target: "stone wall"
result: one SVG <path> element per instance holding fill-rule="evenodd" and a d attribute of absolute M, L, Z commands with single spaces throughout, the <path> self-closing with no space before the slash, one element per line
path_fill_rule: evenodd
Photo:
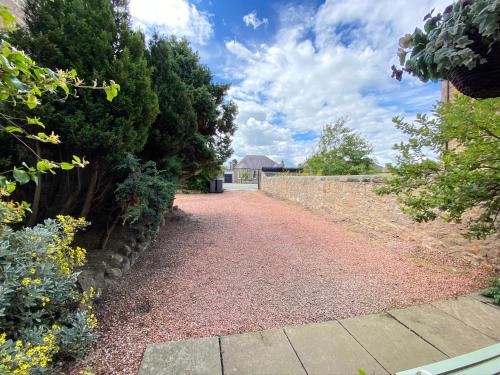
<path fill-rule="evenodd" d="M 500 273 L 500 242 L 498 237 L 482 241 L 476 240 L 470 241 L 461 236 L 464 232 L 463 226 L 439 221 L 428 223 L 415 223 L 406 215 L 402 213 L 396 200 L 393 196 L 379 196 L 372 191 L 383 182 L 383 177 L 374 175 L 366 176 L 324 176 L 320 177 L 310 176 L 268 176 L 262 175 L 261 190 L 273 196 L 298 203 L 308 208 L 324 212 L 335 222 L 342 223 L 357 231 L 361 231 L 373 237 L 380 237 L 389 236 L 417 242 L 421 246 L 433 249 L 440 249 L 452 254 L 466 259 L 475 264 L 482 264 L 490 266 Z"/>
<path fill-rule="evenodd" d="M 146 252 L 154 242 L 159 232 L 161 226 L 174 222 L 184 221 L 188 222 L 194 220 L 191 215 L 187 214 L 175 207 L 167 211 L 164 216 L 160 226 L 155 225 L 151 223 L 138 223 L 124 226 L 118 225 L 110 237 L 105 248 L 97 248 L 100 236 L 96 238 L 93 233 L 89 232 L 85 233 L 77 238 L 77 244 L 87 249 L 87 262 L 81 270 L 78 278 L 78 282 L 83 290 L 88 290 L 91 286 L 96 292 L 96 298 L 100 298 L 103 291 L 112 284 L 119 281 L 131 268 L 136 262 L 142 254 Z"/>

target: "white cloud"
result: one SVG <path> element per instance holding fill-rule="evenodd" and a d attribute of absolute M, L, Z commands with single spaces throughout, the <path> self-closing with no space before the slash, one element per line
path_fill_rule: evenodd
<path fill-rule="evenodd" d="M 233 157 L 240 159 L 246 155 L 266 155 L 279 162 L 283 159 L 285 155 L 295 155 L 306 149 L 311 152 L 313 145 L 310 141 L 302 142 L 293 142 L 291 129 L 275 126 L 264 120 L 259 120 L 253 117 L 249 117 L 244 123 L 240 119 L 239 128 L 234 139 L 234 147 L 237 151 Z M 299 158 L 291 157 L 290 162 L 297 164 L 303 161 Z"/>
<path fill-rule="evenodd" d="M 303 161 L 312 150 L 313 140 L 301 141 L 297 134 L 309 131 L 320 133 L 324 124 L 342 116 L 350 117 L 349 125 L 368 139 L 375 147 L 374 154 L 381 164 L 393 159 L 392 145 L 403 138 L 390 121 L 394 115 L 413 115 L 416 110 L 430 110 L 434 100 L 439 99 L 439 89 L 429 87 L 409 78 L 402 84 L 390 78 L 390 66 L 396 62 L 397 41 L 400 36 L 422 23 L 423 16 L 432 8 L 441 9 L 448 4 L 449 0 L 422 0 L 418 2 L 410 2 L 406 0 L 380 0 L 376 2 L 369 0 L 328 0 L 316 10 L 288 6 L 282 9 L 280 26 L 275 39 L 267 44 L 249 46 L 237 41 L 226 42 L 226 48 L 234 58 L 225 68 L 229 78 L 238 79 L 238 83 L 234 84 L 230 94 L 239 106 L 238 124 L 240 128 L 236 134 L 235 149 L 237 156 L 242 156 L 246 153 L 273 155 L 278 159 L 285 158 L 296 163 Z M 282 119 L 275 124 L 274 118 Z"/>
<path fill-rule="evenodd" d="M 164 0 L 160 1 L 154 0 L 130 0 L 130 9 L 135 25 L 143 29 L 155 29 L 166 34 L 173 34 L 181 37 L 185 37 L 195 43 L 204 44 L 213 36 L 213 27 L 208 15 L 206 13 L 199 11 L 197 7 L 188 0 Z"/>
<path fill-rule="evenodd" d="M 257 17 L 257 13 L 254 9 L 251 13 L 244 15 L 243 20 L 246 25 L 246 26 L 250 27 L 250 25 L 254 29 L 256 29 L 262 25 L 267 24 L 268 24 L 268 19 L 266 18 L 260 19 Z"/>

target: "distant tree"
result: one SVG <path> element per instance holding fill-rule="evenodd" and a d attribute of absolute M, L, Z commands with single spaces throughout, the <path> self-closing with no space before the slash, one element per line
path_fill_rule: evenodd
<path fill-rule="evenodd" d="M 51 98 L 38 107 L 33 115 L 42 117 L 49 132 L 53 130 L 66 141 L 55 152 L 43 147 L 40 152 L 57 160 L 67 160 L 74 153 L 85 157 L 91 164 L 84 170 L 41 180 L 38 188 L 44 190 L 45 199 L 40 202 L 42 217 L 61 211 L 87 217 L 93 212 L 97 213 L 99 208 L 113 200 L 113 192 L 116 182 L 111 167 L 128 153 L 136 153 L 142 150 L 147 139 L 150 127 L 157 114 L 157 100 L 151 86 L 151 72 L 144 55 L 145 47 L 143 34 L 131 30 L 126 0 L 62 0 L 25 0 L 26 26 L 18 31 L 11 40 L 13 44 L 25 50 L 41 64 L 52 68 L 75 69 L 80 77 L 89 82 L 106 79 L 118 82 L 121 86 L 120 96 L 109 106 L 100 94 L 89 91 L 80 92 L 78 99 L 71 96 L 62 101 L 58 98 Z M 24 108 L 12 108 L 23 115 Z"/>
<path fill-rule="evenodd" d="M 354 175 L 379 172 L 374 166 L 374 162 L 370 155 L 372 151 L 372 146 L 360 135 L 356 133 L 346 125 L 347 121 L 345 118 L 340 118 L 334 124 L 326 124 L 320 137 L 316 152 L 306 160 L 303 165 L 305 172 L 320 175 Z"/>
<path fill-rule="evenodd" d="M 378 192 L 382 194 L 398 194 L 403 210 L 419 222 L 431 221 L 437 218 L 459 223 L 465 221 L 468 226 L 468 237 L 483 238 L 498 232 L 499 225 L 500 201 L 500 98 L 476 100 L 461 95 L 452 103 L 438 103 L 433 112 L 433 117 L 418 115 L 415 123 L 410 124 L 399 118 L 394 119 L 395 126 L 409 136 L 408 142 L 396 145 L 395 149 L 399 151 L 396 165 L 389 168 L 395 177 L 388 180 L 388 184 Z"/>

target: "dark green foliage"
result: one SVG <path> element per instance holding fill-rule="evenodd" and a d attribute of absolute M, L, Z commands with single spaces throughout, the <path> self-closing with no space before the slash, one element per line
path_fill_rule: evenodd
<path fill-rule="evenodd" d="M 396 126 L 409 136 L 408 142 L 394 146 L 399 152 L 396 166 L 390 167 L 390 172 L 395 175 L 384 188 L 377 190 L 381 194 L 398 194 L 403 210 L 412 216 L 416 221 L 423 222 L 441 218 L 447 221 L 459 223 L 465 221 L 469 227 L 468 237 L 482 238 L 498 232 L 498 219 L 500 211 L 500 160 L 499 156 L 500 142 L 500 98 L 480 100 L 475 100 L 465 96 L 460 96 L 452 103 L 439 103 L 434 110 L 434 118 L 418 114 L 416 123 L 410 124 L 399 118 L 394 119 Z"/>
<path fill-rule="evenodd" d="M 364 139 L 346 125 L 347 119 L 339 119 L 333 124 L 327 124 L 324 128 L 320 138 L 317 152 L 307 159 L 303 166 L 306 173 L 318 175 L 356 175 L 380 172 L 374 166 L 374 162 L 369 156 L 372 151 L 372 146 Z"/>
<path fill-rule="evenodd" d="M 33 212 L 30 222 L 35 223 L 44 217 L 62 213 L 87 217 L 96 227 L 106 228 L 105 243 L 116 223 L 116 216 L 121 214 L 127 223 L 146 218 L 157 220 L 171 204 L 178 181 L 208 181 L 231 154 L 231 137 L 235 131 L 236 104 L 225 100 L 230 85 L 214 83 L 211 72 L 201 62 L 186 40 L 154 36 L 146 49 L 143 34 L 130 29 L 128 0 L 26 0 L 26 27 L 15 33 L 12 42 L 29 53 L 37 62 L 53 68 L 74 69 L 87 84 L 112 80 L 121 85 L 120 93 L 111 104 L 99 93 L 89 90 L 73 92 L 65 98 L 50 98 L 29 114 L 43 119 L 49 134 L 52 130 L 64 140 L 63 144 L 51 148 L 42 146 L 39 153 L 44 157 L 57 162 L 71 160 L 74 153 L 91 163 L 85 168 L 54 176 L 43 174 L 37 189 L 42 191 L 39 202 L 33 201 L 34 187 L 26 186 L 18 190 L 19 197 L 32 202 Z M 7 169 L 27 159 L 6 140 L 0 138 L 0 164 Z M 21 118 L 26 115 L 20 107 L 9 108 Z"/>
<path fill-rule="evenodd" d="M 26 27 L 16 32 L 11 42 L 30 53 L 37 62 L 52 68 L 75 69 L 81 79 L 90 84 L 94 81 L 113 80 L 121 84 L 120 95 L 110 105 L 101 93 L 90 90 L 80 90 L 77 97 L 70 95 L 63 101 L 53 97 L 30 114 L 42 117 L 48 131 L 54 131 L 65 141 L 54 154 L 54 148 L 40 150 L 43 155 L 50 153 L 55 160 L 71 160 L 72 154 L 84 156 L 91 164 L 83 171 L 74 171 L 65 176 L 44 179 L 42 187 L 45 196 L 56 198 L 42 201 L 42 215 L 50 215 L 62 211 L 84 216 L 90 215 L 90 207 L 97 214 L 104 201 L 111 199 L 115 177 L 109 173 L 112 165 L 129 153 L 136 153 L 142 150 L 148 137 L 150 127 L 157 114 L 157 100 L 151 86 L 151 71 L 147 64 L 143 34 L 131 30 L 125 1 L 89 0 L 27 0 L 25 5 L 26 15 Z M 22 108 L 12 108 L 23 116 Z M 95 201 L 96 192 L 101 199 Z"/>
<path fill-rule="evenodd" d="M 76 70 L 80 78 L 88 82 L 112 79 L 121 84 L 120 96 L 109 106 L 100 93 L 89 91 L 78 92 L 79 98 L 68 97 L 65 103 L 55 100 L 41 108 L 46 126 L 58 132 L 67 144 L 75 145 L 90 158 L 106 149 L 106 157 L 110 159 L 118 159 L 128 152 L 136 152 L 141 150 L 147 138 L 149 128 L 157 113 L 155 96 L 151 88 L 149 71 L 144 55 L 144 43 L 142 34 L 130 30 L 126 13 L 122 14 L 120 9 L 113 8 L 109 0 L 72 0 L 66 1 L 26 0 L 26 15 L 27 29 L 21 29 L 13 41 L 18 46 L 28 51 L 36 61 L 50 67 Z"/>
<path fill-rule="evenodd" d="M 128 155 L 118 166 L 117 169 L 127 172 L 127 176 L 124 181 L 118 184 L 115 192 L 117 201 L 122 210 L 123 223 L 146 222 L 150 222 L 156 225 L 160 223 L 161 219 L 164 214 L 172 205 L 177 187 L 177 182 L 163 172 L 158 170 L 154 161 L 149 161 L 143 164 L 141 164 L 139 159 L 132 155 Z"/>
<path fill-rule="evenodd" d="M 218 169 L 216 170 L 204 170 L 197 174 L 188 178 L 184 183 L 184 187 L 186 190 L 202 192 L 208 192 L 209 188 L 210 180 L 215 179 L 222 172 Z"/>
<path fill-rule="evenodd" d="M 422 81 L 448 79 L 451 71 L 457 67 L 465 67 L 470 70 L 487 61 L 486 56 L 500 38 L 500 0 L 458 0 L 446 8 L 443 13 L 433 14 L 433 9 L 424 19 L 424 31 L 417 27 L 413 33 L 400 38 L 398 54 L 402 70 L 392 66 L 393 76 L 400 81 L 404 71 L 414 75 Z"/>
<path fill-rule="evenodd" d="M 193 176 L 201 172 L 216 169 L 231 155 L 231 137 L 237 128 L 234 122 L 237 113 L 236 104 L 224 100 L 230 85 L 216 84 L 212 83 L 212 76 L 208 68 L 200 63 L 198 54 L 191 49 L 187 41 L 174 38 L 166 38 L 154 35 L 149 46 L 148 61 L 153 70 L 153 84 L 159 99 L 160 113 L 153 125 L 145 152 L 147 157 L 158 162 L 161 167 L 172 163 L 172 157 L 182 164 L 182 177 Z"/>
<path fill-rule="evenodd" d="M 482 293 L 485 297 L 493 298 L 493 302 L 498 305 L 500 305 L 500 277 L 493 280 L 491 287 L 486 290 Z"/>

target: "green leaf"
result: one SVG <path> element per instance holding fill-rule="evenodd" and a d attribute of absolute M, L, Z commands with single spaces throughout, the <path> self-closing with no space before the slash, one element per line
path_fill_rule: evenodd
<path fill-rule="evenodd" d="M 76 163 L 81 163 L 81 160 L 78 156 L 74 155 L 73 156 L 73 161 L 78 162 Z"/>
<path fill-rule="evenodd" d="M 16 183 L 11 181 L 9 181 L 8 183 L 7 181 L 6 188 L 8 193 L 13 193 L 11 192 L 15 191 L 16 187 Z"/>
<path fill-rule="evenodd" d="M 74 165 L 71 164 L 66 162 L 62 162 L 60 165 L 61 169 L 66 170 L 70 170 L 74 168 Z"/>
<path fill-rule="evenodd" d="M 5 131 L 9 133 L 24 133 L 25 131 L 21 128 L 17 126 L 7 126 L 6 128 L 5 126 Z"/>
<path fill-rule="evenodd" d="M 64 91 L 67 94 L 69 94 L 69 89 L 67 85 L 68 84 L 62 83 L 61 82 L 60 86 Z"/>
<path fill-rule="evenodd" d="M 18 181 L 21 184 L 25 184 L 29 182 L 30 181 L 30 177 L 28 173 L 25 171 L 21 169 L 14 168 L 13 172 L 13 176 L 17 182 Z"/>
<path fill-rule="evenodd" d="M 31 94 L 28 94 L 26 101 L 26 105 L 27 105 L 29 109 L 34 109 L 39 103 L 39 102 L 35 95 Z"/>
<path fill-rule="evenodd" d="M 50 169 L 51 169 L 51 167 L 50 163 L 46 160 L 39 160 L 36 165 L 36 169 L 41 172 L 44 172 Z"/>
<path fill-rule="evenodd" d="M 16 20 L 14 16 L 11 14 L 6 6 L 1 6 L 0 9 L 0 16 L 2 19 L 2 23 L 4 28 L 8 29 L 12 28 L 15 24 Z"/>
<path fill-rule="evenodd" d="M 111 80 L 109 86 L 104 87 L 105 93 L 106 93 L 106 97 L 108 101 L 112 102 L 114 98 L 118 95 L 118 93 L 120 90 L 120 85 L 115 82 L 116 81 Z"/>
<path fill-rule="evenodd" d="M 34 118 L 28 117 L 27 118 L 27 123 L 31 125 L 37 125 L 43 128 L 45 128 L 45 126 L 40 120 L 38 117 L 32 117 Z"/>

